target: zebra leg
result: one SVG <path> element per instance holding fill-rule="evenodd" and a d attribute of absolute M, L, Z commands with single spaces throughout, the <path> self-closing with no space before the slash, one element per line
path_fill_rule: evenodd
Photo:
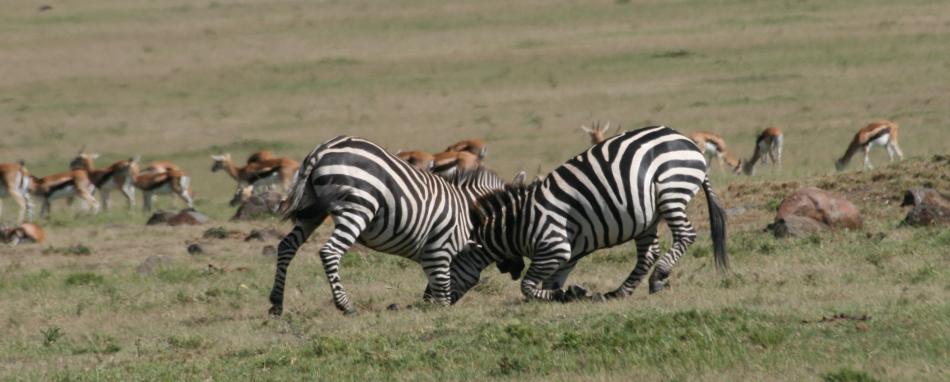
<path fill-rule="evenodd" d="M 530 299 L 536 299 L 546 301 L 564 301 L 565 297 L 564 291 L 560 289 L 544 289 L 542 285 L 544 281 L 549 279 L 563 266 L 570 260 L 571 253 L 565 242 L 564 244 L 555 246 L 544 252 L 539 253 L 533 258 L 530 266 L 521 284 L 521 290 L 524 296 Z"/>
<path fill-rule="evenodd" d="M 563 265 L 550 277 L 542 284 L 542 289 L 560 289 L 566 286 L 566 279 L 573 270 L 577 263 L 580 257 L 576 257 L 569 260 Z"/>
<path fill-rule="evenodd" d="M 342 284 L 339 269 L 341 257 L 353 244 L 365 228 L 370 218 L 363 218 L 359 211 L 343 211 L 339 213 L 334 213 L 335 219 L 335 228 L 331 236 L 321 249 L 319 253 L 333 296 L 335 306 L 347 315 L 355 314 L 356 310 L 349 299 Z"/>
<path fill-rule="evenodd" d="M 650 278 L 650 294 L 661 291 L 667 284 L 667 280 L 674 265 L 694 241 L 696 235 L 695 230 L 686 215 L 684 209 L 680 207 L 663 212 L 663 215 L 672 233 L 673 239 L 673 243 L 671 249 L 667 252 L 658 260 L 655 268 Z"/>
<path fill-rule="evenodd" d="M 323 220 L 322 216 L 319 220 L 306 220 L 298 221 L 290 232 L 283 238 L 279 244 L 274 284 L 270 296 L 270 301 L 272 305 L 269 311 L 270 315 L 279 316 L 282 314 L 285 283 L 287 270 L 298 249 L 307 239 Z"/>
<path fill-rule="evenodd" d="M 482 271 L 494 261 L 489 255 L 472 250 L 465 250 L 457 255 L 450 265 L 451 285 L 452 290 L 451 295 L 451 303 L 453 304 L 457 302 L 473 287 L 478 283 Z"/>
<path fill-rule="evenodd" d="M 451 286 L 450 267 L 452 256 L 441 248 L 430 253 L 424 254 L 421 261 L 423 269 L 427 276 L 428 284 L 423 296 L 425 301 L 435 303 L 441 305 L 449 305 L 451 302 Z"/>
<path fill-rule="evenodd" d="M 607 293 L 604 297 L 608 299 L 623 298 L 633 293 L 634 290 L 653 266 L 659 254 L 659 244 L 656 225 L 651 230 L 646 232 L 641 236 L 636 238 L 637 256 L 637 261 L 634 269 L 623 283 L 615 290 Z"/>

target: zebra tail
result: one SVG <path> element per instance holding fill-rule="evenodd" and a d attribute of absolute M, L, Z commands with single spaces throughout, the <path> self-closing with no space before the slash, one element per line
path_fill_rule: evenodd
<path fill-rule="evenodd" d="M 717 268 L 721 271 L 729 271 L 729 262 L 728 255 L 726 251 L 726 215 L 721 203 L 713 191 L 707 174 L 702 184 L 703 189 L 706 196 L 709 213 L 711 231 L 714 249 L 714 255 Z"/>
<path fill-rule="evenodd" d="M 309 154 L 301 163 L 293 178 L 293 184 L 290 190 L 281 203 L 278 212 L 282 217 L 283 220 L 292 220 L 299 210 L 306 208 L 317 201 L 312 188 L 308 186 L 310 177 L 316 166 L 318 159 L 318 155 L 328 143 L 324 143 Z"/>

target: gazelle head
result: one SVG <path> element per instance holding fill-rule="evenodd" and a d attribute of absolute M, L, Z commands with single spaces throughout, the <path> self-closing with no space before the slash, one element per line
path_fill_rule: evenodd
<path fill-rule="evenodd" d="M 848 163 L 842 158 L 843 159 L 840 159 L 836 160 L 835 165 L 837 171 L 843 171 L 846 167 Z"/>
<path fill-rule="evenodd" d="M 593 144 L 597 144 L 603 142 L 605 139 L 605 133 L 610 129 L 610 123 L 608 122 L 605 126 L 601 127 L 599 121 L 593 124 L 589 127 L 583 124 L 580 128 L 586 133 L 590 136 L 591 142 Z"/>
<path fill-rule="evenodd" d="M 231 163 L 231 157 L 229 153 L 218 155 L 210 155 L 214 162 L 210 171 L 215 172 L 221 170 L 227 170 L 227 163 Z"/>
<path fill-rule="evenodd" d="M 70 169 L 79 169 L 90 170 L 94 168 L 93 161 L 99 157 L 99 154 L 95 153 L 86 153 L 86 146 L 83 146 L 77 154 L 77 156 L 72 159 L 70 163 Z"/>

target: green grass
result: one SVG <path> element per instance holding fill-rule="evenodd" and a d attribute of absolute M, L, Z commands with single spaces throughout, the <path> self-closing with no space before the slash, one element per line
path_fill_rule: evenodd
<path fill-rule="evenodd" d="M 197 209 L 214 220 L 204 227 L 144 227 L 149 215 L 113 194 L 112 209 L 94 216 L 56 200 L 51 218 L 40 221 L 49 238 L 43 246 L 0 247 L 1 380 L 314 379 L 371 380 L 789 380 L 870 381 L 950 379 L 950 309 L 950 230 L 901 228 L 900 194 L 910 186 L 950 187 L 950 173 L 936 155 L 946 155 L 950 72 L 948 4 L 940 1 L 708 2 L 621 1 L 553 3 L 543 1 L 450 3 L 426 0 L 360 3 L 92 0 L 38 13 L 34 2 L 13 0 L 0 15 L 0 163 L 24 159 L 35 176 L 61 172 L 81 146 L 100 154 L 99 167 L 140 154 L 144 162 L 161 159 L 175 161 L 192 177 Z M 786 133 L 783 168 L 762 168 L 754 179 L 711 170 L 712 181 L 726 206 L 746 209 L 729 220 L 729 246 L 734 273 L 724 278 L 714 271 L 703 203 L 694 202 L 690 212 L 701 236 L 674 270 L 669 291 L 649 296 L 642 286 L 627 300 L 602 304 L 523 303 L 517 284 L 490 269 L 477 287 L 457 305 L 444 310 L 420 304 L 425 281 L 417 263 L 356 249 L 342 258 L 342 281 L 361 314 L 345 318 L 335 310 L 316 252 L 332 227 L 321 227 L 300 252 L 290 268 L 283 318 L 266 317 L 275 258 L 260 255 L 265 243 L 228 238 L 231 231 L 290 227 L 280 221 L 229 222 L 234 181 L 222 173 L 210 173 L 210 155 L 228 151 L 236 160 L 262 148 L 299 160 L 318 144 L 340 134 L 362 135 L 390 149 L 440 150 L 455 140 L 480 136 L 490 145 L 487 164 L 507 179 L 518 170 L 545 173 L 588 146 L 588 138 L 576 127 L 598 120 L 633 128 L 661 122 L 685 132 L 705 130 L 721 133 L 739 157 L 749 157 L 756 134 L 765 126 L 780 126 Z M 781 240 L 761 232 L 786 193 L 809 184 L 850 196 L 866 216 L 865 229 Z M 892 118 L 901 124 L 901 146 L 910 159 L 890 166 L 883 151 L 871 151 L 876 171 L 834 173 L 833 164 L 857 129 L 876 118 Z M 595 253 L 579 264 L 570 279 L 600 293 L 615 288 L 634 266 L 633 247 L 625 245 Z M 171 259 L 146 273 L 137 268 L 151 255 Z M 872 316 L 869 321 L 819 321 L 837 314 Z M 180 209 L 181 201 L 160 195 L 156 209 Z M 8 202 L 2 220 L 9 222 L 17 208 Z M 200 244 L 205 253 L 188 255 L 189 244 Z"/>

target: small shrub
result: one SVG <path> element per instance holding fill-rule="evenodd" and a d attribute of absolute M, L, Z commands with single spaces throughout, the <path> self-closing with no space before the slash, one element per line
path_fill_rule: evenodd
<path fill-rule="evenodd" d="M 50 327 L 40 332 L 43 336 L 43 345 L 48 347 L 63 337 L 66 334 L 58 327 Z"/>
<path fill-rule="evenodd" d="M 931 279 L 936 276 L 937 272 L 933 265 L 928 264 L 920 268 L 910 276 L 910 280 L 909 281 L 913 284 L 918 284 L 926 281 Z"/>
<path fill-rule="evenodd" d="M 94 273 L 88 272 L 82 272 L 78 273 L 74 273 L 70 275 L 66 278 L 64 282 L 66 286 L 100 285 L 104 284 L 105 280 L 103 276 Z"/>
<path fill-rule="evenodd" d="M 826 382 L 875 382 L 879 381 L 866 373 L 848 368 L 842 368 L 837 371 L 823 374 L 821 379 Z"/>
<path fill-rule="evenodd" d="M 676 49 L 678 50 L 673 50 L 661 52 L 657 53 L 652 56 L 655 58 L 682 58 L 691 56 L 695 54 L 695 53 L 689 51 L 684 49 Z"/>
<path fill-rule="evenodd" d="M 48 254 L 59 254 L 72 255 L 85 256 L 90 255 L 94 252 L 90 248 L 82 244 L 76 244 L 71 246 L 59 248 L 60 247 L 48 247 L 41 252 L 45 255 Z"/>
<path fill-rule="evenodd" d="M 304 351 L 306 355 L 317 357 L 352 354 L 354 349 L 351 346 L 350 342 L 337 338 L 332 337 L 314 336 Z"/>
<path fill-rule="evenodd" d="M 203 236 L 205 238 L 225 239 L 229 237 L 229 231 L 223 227 L 219 226 L 213 227 L 208 229 L 204 231 Z"/>
<path fill-rule="evenodd" d="M 118 345 L 116 340 L 112 337 L 96 335 L 88 338 L 88 343 L 84 346 L 80 346 L 76 347 L 71 350 L 74 355 L 91 353 L 96 354 L 113 354 L 119 352 L 122 347 Z"/>
<path fill-rule="evenodd" d="M 518 358 L 509 357 L 508 355 L 504 355 L 499 359 L 498 363 L 497 374 L 502 375 L 512 375 L 521 373 L 527 370 L 526 362 Z"/>
<path fill-rule="evenodd" d="M 788 336 L 787 331 L 779 328 L 764 328 L 754 332 L 749 336 L 749 340 L 754 344 L 767 348 L 771 348 L 781 344 L 785 341 Z"/>
<path fill-rule="evenodd" d="M 201 337 L 195 336 L 173 336 L 169 337 L 167 341 L 169 345 L 175 348 L 189 350 L 194 350 L 202 348 L 207 344 Z"/>

